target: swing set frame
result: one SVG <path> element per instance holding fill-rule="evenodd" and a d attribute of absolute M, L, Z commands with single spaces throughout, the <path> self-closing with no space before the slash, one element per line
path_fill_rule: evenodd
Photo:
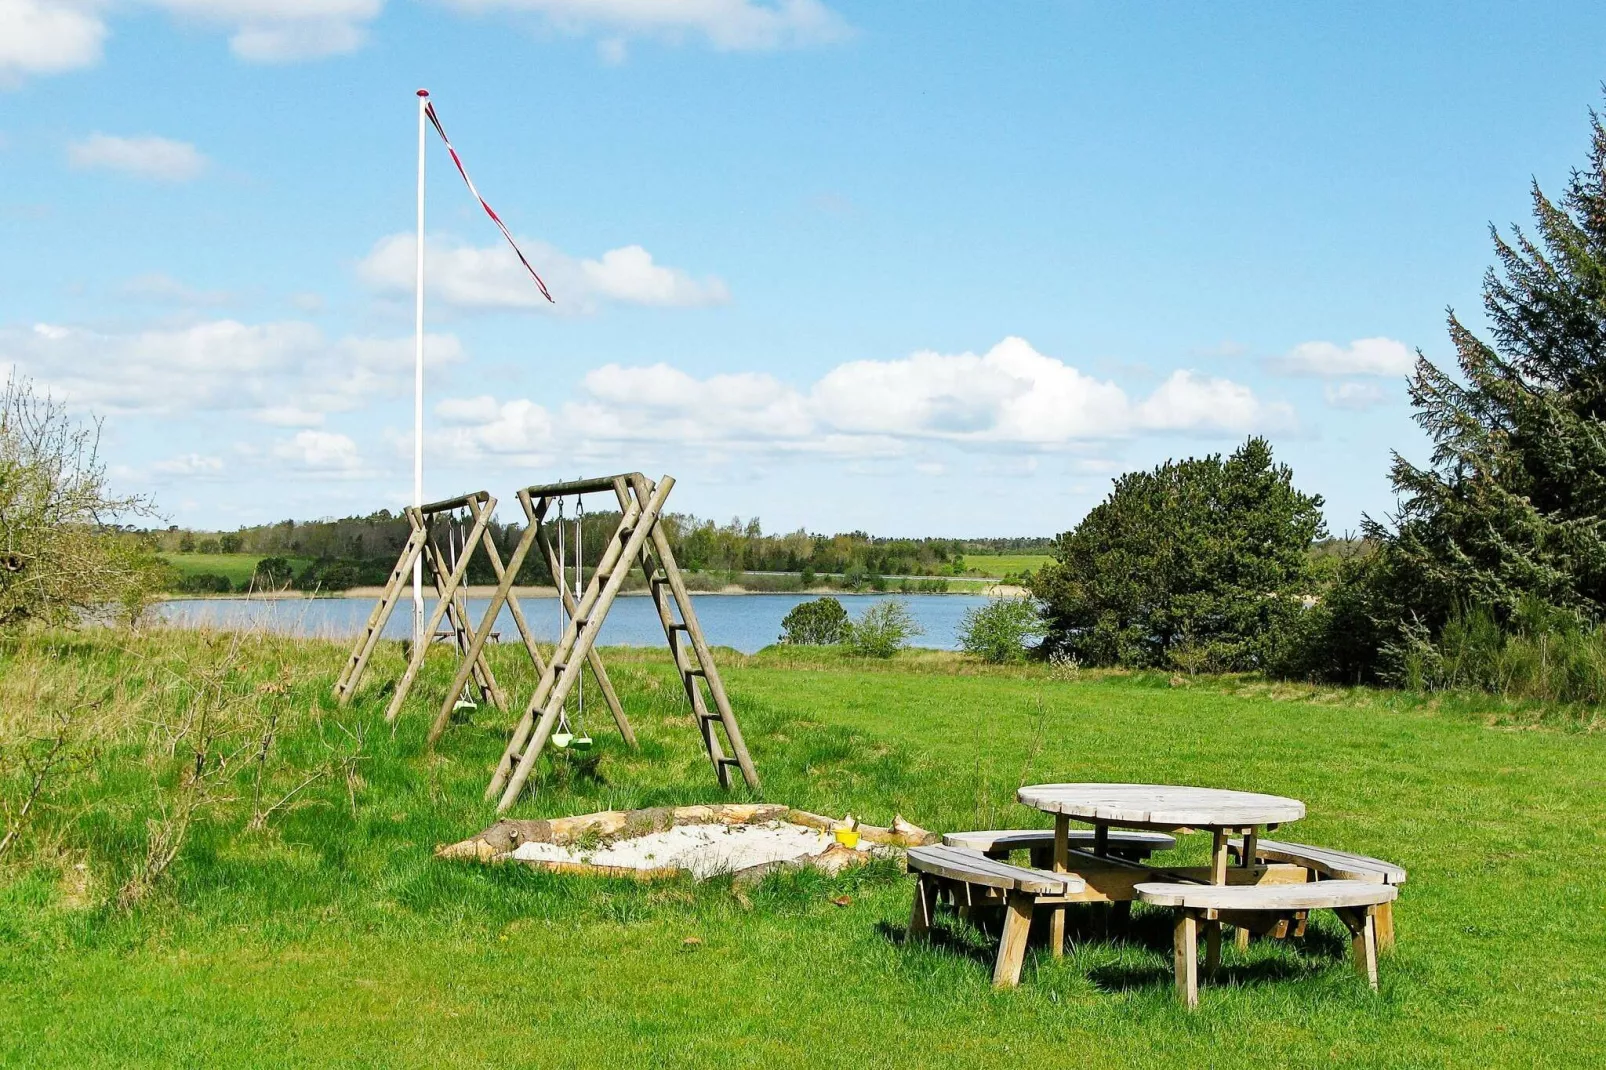
<path fill-rule="evenodd" d="M 422 553 L 432 575 L 438 598 L 424 634 L 432 636 L 445 618 L 460 661 L 430 729 L 427 742 L 432 748 L 451 724 L 454 711 L 471 683 L 491 705 L 508 710 L 507 698 L 492 675 L 483 651 L 503 607 L 507 606 L 539 678 L 485 792 L 503 814 L 518 800 L 565 713 L 568 696 L 580 683 L 583 669 L 588 666 L 627 746 L 636 750 L 636 738 L 595 646 L 604 619 L 633 567 L 641 568 L 706 751 L 721 787 L 732 788 L 734 768 L 754 793 L 762 787 L 661 522 L 665 500 L 676 481 L 666 474 L 654 484 L 639 472 L 526 487 L 516 493 L 528 524 L 505 564 L 486 531 L 497 501 L 484 491 L 405 510 L 413 531 L 336 685 L 335 696 L 343 706 L 354 696 L 392 611 L 402 598 L 414 562 Z M 562 560 L 546 528 L 549 512 L 565 498 L 612 492 L 620 508 L 620 521 L 578 598 L 568 589 Z M 512 587 L 530 550 L 539 549 L 550 567 L 567 620 L 549 662 L 543 658 Z M 470 623 L 462 587 L 472 555 L 483 547 L 498 583 L 477 628 Z M 454 562 L 431 539 L 431 518 L 464 509 L 474 521 Z M 397 719 L 427 654 L 428 642 L 414 647 L 385 714 L 389 723 Z"/>

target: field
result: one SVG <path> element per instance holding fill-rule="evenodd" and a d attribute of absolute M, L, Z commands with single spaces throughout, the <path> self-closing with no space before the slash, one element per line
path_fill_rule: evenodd
<path fill-rule="evenodd" d="M 230 554 L 172 553 L 162 555 L 162 559 L 173 566 L 183 576 L 202 574 L 223 575 L 236 588 L 249 581 L 263 555 L 247 554 Z M 310 559 L 300 558 L 288 558 L 292 566 L 298 572 L 307 565 Z"/>
<path fill-rule="evenodd" d="M 425 755 L 423 698 L 412 701 L 396 734 L 383 725 L 380 679 L 400 668 L 394 646 L 354 707 L 339 711 L 326 694 L 345 648 L 315 642 L 166 633 L 134 640 L 102 632 L 34 637 L 0 646 L 0 727 L 14 733 L 20 716 L 73 706 L 102 718 L 102 744 L 85 771 L 52 796 L 27 845 L 0 870 L 0 1066 L 931 1066 L 1600 1066 L 1606 1036 L 1606 829 L 1600 821 L 1606 739 L 1568 715 L 1466 700 L 1147 676 L 1051 677 L 1043 668 L 985 669 L 954 655 L 914 653 L 882 665 L 793 649 L 724 657 L 725 676 L 771 799 L 885 823 L 897 812 L 933 830 L 1045 823 L 1011 801 L 1021 781 L 1134 780 L 1238 786 L 1302 797 L 1311 815 L 1284 835 L 1378 854 L 1410 867 L 1395 953 L 1382 961 L 1382 993 L 1368 994 L 1351 973 L 1339 924 L 1325 916 L 1305 943 L 1226 948 L 1225 974 L 1190 1017 L 1172 1001 L 1168 919 L 1140 907 L 1126 939 L 1099 939 L 1090 916 L 1074 918 L 1075 950 L 1060 962 L 1032 951 L 1020 990 L 991 992 L 988 940 L 959 926 L 933 947 L 902 947 L 911 883 L 890 864 L 838 877 L 778 876 L 745 893 L 721 881 L 642 885 L 437 862 L 430 850 L 490 823 L 480 791 L 501 747 L 501 716 L 483 709 Z M 521 814 L 535 816 L 719 798 L 663 653 L 606 652 L 643 747 L 627 753 L 602 717 L 591 759 L 559 758 Z M 240 746 L 166 880 L 125 910 L 111 904 L 175 804 L 173 754 L 181 766 L 200 709 L 242 724 Z M 494 651 L 503 681 L 526 694 L 530 681 L 510 648 Z M 439 694 L 448 664 L 431 663 L 419 692 Z M 250 816 L 317 775 L 255 829 Z M 250 736 L 272 716 L 271 749 Z"/>
<path fill-rule="evenodd" d="M 994 577 L 1017 576 L 1027 571 L 1035 571 L 1053 559 L 1049 554 L 999 554 L 993 555 L 965 554 L 965 563 L 967 570 L 984 576 Z"/>

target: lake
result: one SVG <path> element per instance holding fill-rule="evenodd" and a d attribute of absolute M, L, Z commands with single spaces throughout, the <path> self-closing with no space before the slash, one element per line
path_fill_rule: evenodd
<path fill-rule="evenodd" d="M 308 637 L 332 638 L 353 637 L 360 633 L 374 604 L 371 600 L 351 598 L 296 598 L 280 599 L 214 598 L 165 601 L 155 607 L 160 619 L 171 626 L 256 630 Z M 708 642 L 751 653 L 775 642 L 781 632 L 781 621 L 794 606 L 817 596 L 790 594 L 750 594 L 746 595 L 694 595 L 695 609 Z M 911 613 L 925 631 L 913 645 L 944 650 L 956 649 L 960 620 L 968 609 L 988 603 L 987 597 L 968 595 L 920 595 L 903 597 Z M 616 600 L 602 626 L 600 645 L 666 646 L 664 635 L 651 599 L 644 596 L 621 596 Z M 554 642 L 558 633 L 556 597 L 520 597 L 526 617 L 539 642 Z M 384 632 L 388 638 L 407 639 L 411 630 L 410 602 L 403 602 L 392 615 Z M 854 620 L 868 607 L 889 596 L 844 594 L 837 596 Z M 517 641 L 517 629 L 505 607 L 497 620 L 504 641 Z M 471 619 L 477 624 L 488 606 L 488 599 L 469 599 Z M 434 600 L 426 599 L 426 614 Z"/>

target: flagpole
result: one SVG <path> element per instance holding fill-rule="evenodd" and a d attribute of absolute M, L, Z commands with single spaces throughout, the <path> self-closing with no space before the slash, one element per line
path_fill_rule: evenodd
<path fill-rule="evenodd" d="M 424 308 L 424 244 L 426 109 L 429 95 L 425 88 L 417 90 L 418 116 L 417 217 L 415 310 L 414 471 L 413 502 L 415 508 L 423 505 L 423 460 Z M 413 563 L 413 640 L 421 650 L 425 644 L 422 584 L 422 554 Z"/>

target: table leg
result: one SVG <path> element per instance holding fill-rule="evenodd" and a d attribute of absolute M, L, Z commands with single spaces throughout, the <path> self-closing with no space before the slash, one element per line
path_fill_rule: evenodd
<path fill-rule="evenodd" d="M 1214 829 L 1211 868 L 1211 884 L 1222 885 L 1227 884 L 1228 854 L 1228 838 L 1226 828 Z M 1205 966 L 1207 974 L 1213 974 L 1218 970 L 1220 962 L 1221 934 L 1222 926 L 1220 920 L 1208 920 L 1206 924 L 1207 953 Z"/>
<path fill-rule="evenodd" d="M 1068 871 L 1068 844 L 1069 818 L 1064 815 L 1056 815 L 1053 863 L 1053 871 L 1061 873 Z M 1050 944 L 1053 957 L 1063 957 L 1065 940 L 1066 908 L 1063 904 L 1053 907 L 1050 922 Z"/>
<path fill-rule="evenodd" d="M 1252 868 L 1256 862 L 1258 835 L 1258 826 L 1245 829 L 1242 841 L 1242 850 L 1240 856 L 1240 867 L 1247 869 Z M 1241 951 L 1247 950 L 1250 943 L 1251 933 L 1247 928 L 1241 926 L 1237 928 L 1235 941 L 1237 948 Z"/>

